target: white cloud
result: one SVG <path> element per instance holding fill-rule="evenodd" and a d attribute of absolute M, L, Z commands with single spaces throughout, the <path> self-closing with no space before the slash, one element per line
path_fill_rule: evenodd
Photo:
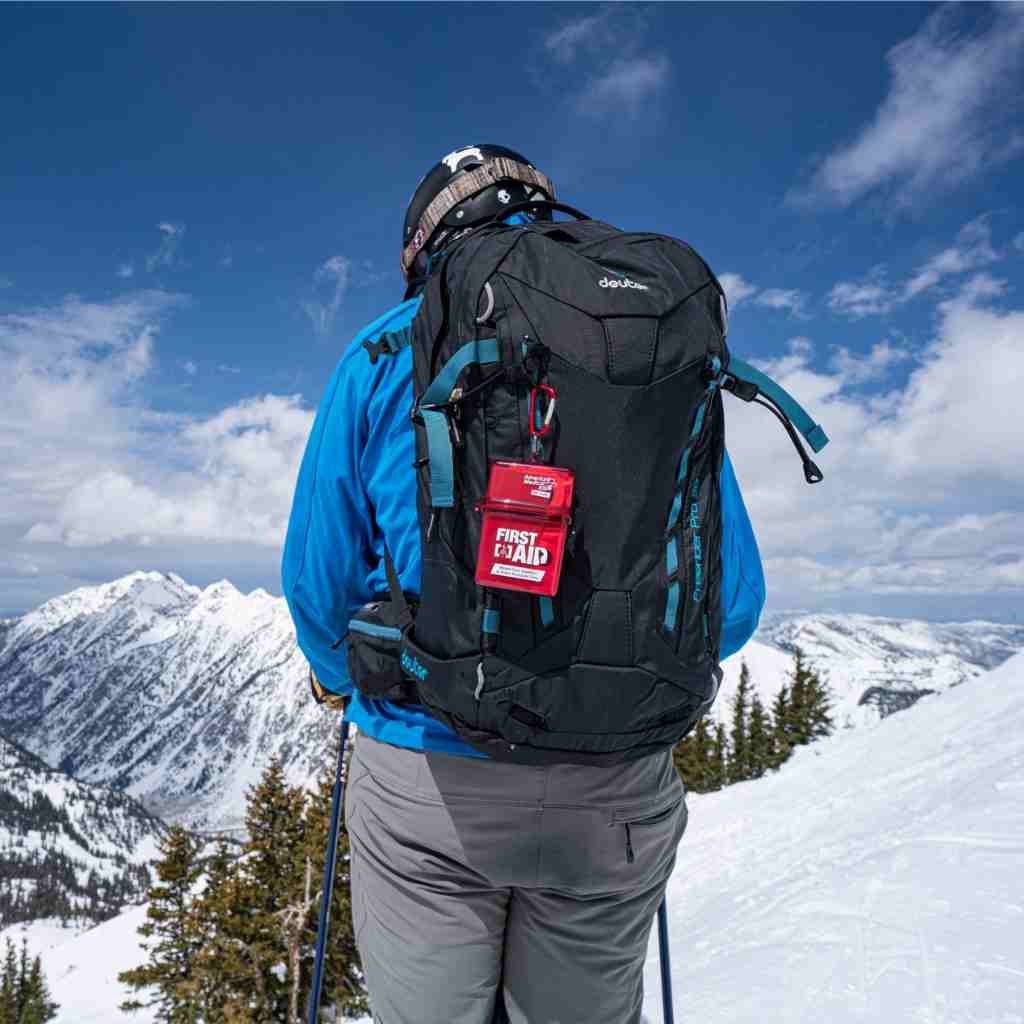
<path fill-rule="evenodd" d="M 660 54 L 643 57 L 624 58 L 615 62 L 604 72 L 593 77 L 578 98 L 576 104 L 581 112 L 598 116 L 629 114 L 634 117 L 643 112 L 645 106 L 667 83 L 671 74 L 671 61 Z"/>
<path fill-rule="evenodd" d="M 547 36 L 543 42 L 544 47 L 551 57 L 561 63 L 572 63 L 581 48 L 606 40 L 608 35 L 608 23 L 612 12 L 610 8 L 601 14 L 586 16 L 569 21 Z"/>
<path fill-rule="evenodd" d="M 161 267 L 170 268 L 180 264 L 179 249 L 185 230 L 185 225 L 164 221 L 157 225 L 161 238 L 159 247 L 146 258 L 146 269 L 151 272 Z"/>
<path fill-rule="evenodd" d="M 791 315 L 798 317 L 804 317 L 805 298 L 799 290 L 772 288 L 761 291 L 751 300 L 757 304 L 773 309 L 789 311 Z"/>
<path fill-rule="evenodd" d="M 870 122 L 864 126 L 855 140 L 828 155 L 818 169 L 809 188 L 791 194 L 794 201 L 824 201 L 845 206 L 876 190 L 888 190 L 900 206 L 917 202 L 933 192 L 962 183 L 1017 155 L 1024 147 L 1024 136 L 1015 121 L 1020 99 L 1020 69 L 1024 59 L 1024 4 L 996 4 L 988 10 L 990 25 L 971 36 L 956 27 L 964 12 L 957 4 L 939 6 L 916 34 L 893 47 L 886 56 L 891 79 L 889 91 Z"/>
<path fill-rule="evenodd" d="M 1019 251 L 1024 252 L 1024 231 L 1016 235 L 1013 241 L 1013 246 Z"/>
<path fill-rule="evenodd" d="M 966 224 L 959 232 L 955 243 L 942 250 L 919 267 L 908 280 L 900 284 L 889 284 L 884 266 L 874 267 L 865 280 L 858 282 L 840 282 L 831 289 L 827 300 L 831 309 L 855 319 L 870 315 L 884 314 L 934 288 L 946 278 L 974 271 L 998 261 L 1002 256 L 994 247 L 991 240 L 991 230 L 985 215 Z"/>
<path fill-rule="evenodd" d="M 547 60 L 547 70 L 536 77 L 541 83 L 567 101 L 578 113 L 597 118 L 614 118 L 620 123 L 636 121 L 641 115 L 651 115 L 654 102 L 671 79 L 672 61 L 659 47 L 651 46 L 648 38 L 649 18 L 644 8 L 609 5 L 598 12 L 571 19 L 543 37 L 541 53 Z"/>
<path fill-rule="evenodd" d="M 794 317 L 803 318 L 806 298 L 799 290 L 774 288 L 762 289 L 745 280 L 740 274 L 729 272 L 718 275 L 718 279 L 725 293 L 730 312 L 746 300 L 767 308 L 789 311 Z"/>
<path fill-rule="evenodd" d="M 0 525 L 6 537 L 21 537 L 8 554 L 26 565 L 39 564 L 40 544 L 79 550 L 117 543 L 138 546 L 157 542 L 256 545 L 273 548 L 282 542 L 299 460 L 313 419 L 297 396 L 265 395 L 246 399 L 209 416 L 199 418 L 155 412 L 145 399 L 144 384 L 154 365 L 154 347 L 162 319 L 185 300 L 162 291 L 134 293 L 107 303 L 91 303 L 72 296 L 55 307 L 0 317 L 0 374 L 14 385 L 0 408 L 0 493 Z M 189 360 L 183 367 L 190 374 L 196 365 Z"/>
<path fill-rule="evenodd" d="M 858 356 L 850 353 L 847 348 L 840 346 L 835 348 L 831 362 L 832 367 L 842 380 L 845 386 L 852 386 L 882 380 L 890 369 L 898 363 L 904 362 L 910 358 L 909 351 L 894 346 L 884 340 L 875 344 L 866 356 Z"/>
<path fill-rule="evenodd" d="M 349 282 L 351 266 L 351 261 L 344 257 L 337 255 L 329 258 L 315 271 L 311 293 L 302 303 L 302 308 L 310 319 L 317 334 L 326 335 L 330 331 L 341 304 Z"/>
<path fill-rule="evenodd" d="M 198 371 L 198 366 L 194 361 L 188 360 L 183 363 L 182 366 L 183 370 L 190 376 L 195 376 Z"/>
<path fill-rule="evenodd" d="M 130 279 L 134 274 L 134 266 L 130 263 L 126 262 L 119 265 L 116 271 L 117 276 L 122 279 Z"/>
<path fill-rule="evenodd" d="M 825 473 L 825 482 L 808 489 L 785 435 L 766 426 L 763 410 L 730 400 L 727 412 L 730 449 L 770 572 L 769 583 L 783 603 L 807 601 L 815 594 L 874 595 L 902 593 L 947 595 L 1021 591 L 1020 566 L 1024 549 L 1024 519 L 1018 512 L 1024 484 L 1024 463 L 1019 454 L 1024 414 L 1018 398 L 1024 387 L 1024 310 L 1002 311 L 986 305 L 1000 284 L 982 274 L 968 281 L 957 295 L 938 306 L 937 335 L 918 356 L 905 384 L 886 386 L 889 368 L 907 363 L 908 353 L 883 341 L 860 359 L 839 348 L 827 370 L 817 369 L 805 342 L 763 367 L 796 395 L 828 432 L 833 443 L 815 458 Z M 883 386 L 864 392 L 858 387 L 869 379 Z"/>
<path fill-rule="evenodd" d="M 718 275 L 719 282 L 724 290 L 730 311 L 736 308 L 746 299 L 757 293 L 757 287 L 744 280 L 741 275 L 729 272 Z"/>

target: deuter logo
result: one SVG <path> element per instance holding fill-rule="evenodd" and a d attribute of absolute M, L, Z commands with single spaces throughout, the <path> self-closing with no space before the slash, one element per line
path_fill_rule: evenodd
<path fill-rule="evenodd" d="M 639 290 L 649 290 L 648 286 L 638 283 L 627 277 L 615 278 L 604 277 L 598 283 L 603 288 L 629 288 Z"/>
<path fill-rule="evenodd" d="M 419 662 L 417 658 L 411 655 L 407 651 L 403 651 L 401 655 L 401 665 L 404 670 L 421 681 L 425 680 L 428 674 L 428 670 Z"/>

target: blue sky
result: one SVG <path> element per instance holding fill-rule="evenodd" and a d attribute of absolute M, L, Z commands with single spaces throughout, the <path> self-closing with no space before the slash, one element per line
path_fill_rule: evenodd
<path fill-rule="evenodd" d="M 1024 590 L 1021 441 L 1024 437 L 1024 211 L 1024 19 L 1019 6 L 894 4 L 773 5 L 3 5 L 0 16 L 0 369 L 11 390 L 0 411 L 0 613 L 17 613 L 54 594 L 137 568 L 169 569 L 200 585 L 221 578 L 279 593 L 277 566 L 294 476 L 314 409 L 338 356 L 356 329 L 401 298 L 399 239 L 405 204 L 420 175 L 450 150 L 487 140 L 522 151 L 554 180 L 563 199 L 624 229 L 659 230 L 689 240 L 721 275 L 733 307 L 730 346 L 788 381 L 836 438 L 821 460 L 827 482 L 807 489 L 784 436 L 757 409 L 729 408 L 729 441 L 768 565 L 771 605 L 943 617 L 1019 618 Z"/>

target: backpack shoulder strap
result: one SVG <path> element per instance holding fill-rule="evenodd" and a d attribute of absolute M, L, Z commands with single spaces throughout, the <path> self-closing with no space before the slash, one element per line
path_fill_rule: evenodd
<path fill-rule="evenodd" d="M 411 326 L 407 326 L 396 331 L 383 333 L 374 341 L 366 340 L 362 343 L 369 356 L 371 364 L 375 364 L 381 353 L 394 355 L 411 344 Z"/>

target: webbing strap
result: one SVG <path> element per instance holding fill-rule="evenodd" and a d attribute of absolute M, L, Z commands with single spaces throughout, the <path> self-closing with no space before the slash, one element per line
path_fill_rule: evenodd
<path fill-rule="evenodd" d="M 542 624 L 545 628 L 550 627 L 554 620 L 554 615 L 553 602 L 551 598 L 546 596 L 539 596 L 538 600 L 540 616 Z"/>
<path fill-rule="evenodd" d="M 448 417 L 443 410 L 429 407 L 442 405 L 448 402 L 461 372 L 472 363 L 498 362 L 500 358 L 498 339 L 492 338 L 471 341 L 459 348 L 430 384 L 418 402 L 418 413 L 422 416 L 426 434 L 430 470 L 431 506 L 437 508 L 450 508 L 454 506 L 454 465 Z"/>
<path fill-rule="evenodd" d="M 392 353 L 396 353 L 411 344 L 412 336 L 412 331 L 411 326 L 407 326 L 396 331 L 390 332 L 382 336 L 382 340 L 387 339 L 388 345 L 388 350 Z"/>
<path fill-rule="evenodd" d="M 471 341 L 461 346 L 449 360 L 430 384 L 419 400 L 420 408 L 443 404 L 447 402 L 461 372 L 470 364 L 496 362 L 500 359 L 498 339 L 492 338 Z"/>
<path fill-rule="evenodd" d="M 400 585 L 400 581 L 392 559 L 386 545 L 384 549 L 384 556 L 385 570 L 392 602 L 398 610 L 398 626 L 402 630 L 413 621 L 413 616 Z"/>
<path fill-rule="evenodd" d="M 726 373 L 741 381 L 755 385 L 759 391 L 773 401 L 791 421 L 804 437 L 815 453 L 819 452 L 826 446 L 829 440 L 821 425 L 816 424 L 804 409 L 786 390 L 765 374 L 744 361 L 734 357 L 730 359 Z"/>

